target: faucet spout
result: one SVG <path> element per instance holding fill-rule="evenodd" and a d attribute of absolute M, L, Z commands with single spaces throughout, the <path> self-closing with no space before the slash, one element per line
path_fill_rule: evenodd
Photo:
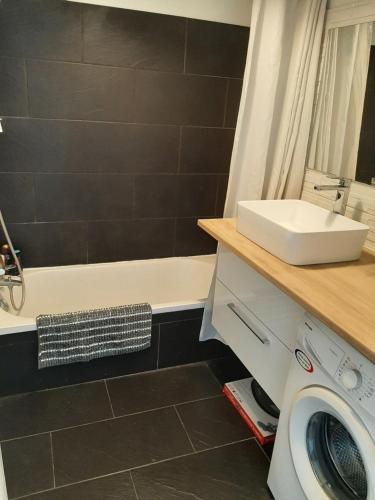
<path fill-rule="evenodd" d="M 339 184 L 333 185 L 335 184 L 325 185 L 315 185 L 313 190 L 320 191 L 332 191 L 332 190 L 337 192 L 336 197 L 332 209 L 333 212 L 341 215 L 345 214 L 351 184 L 351 180 L 346 178 L 337 178 Z"/>

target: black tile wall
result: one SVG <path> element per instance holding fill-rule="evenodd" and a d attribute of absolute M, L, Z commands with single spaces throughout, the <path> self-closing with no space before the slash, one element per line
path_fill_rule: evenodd
<path fill-rule="evenodd" d="M 5 55 L 71 61 L 81 61 L 81 10 L 79 5 L 69 4 L 60 0 L 29 0 L 25 1 L 19 0 L 3 0 L 0 5 L 0 54 Z"/>
<path fill-rule="evenodd" d="M 164 71 L 181 72 L 183 68 L 185 41 L 185 32 L 186 20 L 182 18 L 141 12 L 111 9 L 100 7 L 85 7 L 83 18 L 84 25 L 83 50 L 83 58 L 85 62 L 107 65 L 132 67 Z"/>
<path fill-rule="evenodd" d="M 23 116 L 27 115 L 27 97 L 26 76 L 25 61 L 21 59 L 0 57 L 0 113 L 3 115 L 8 115 Z"/>
<path fill-rule="evenodd" d="M 0 114 L 3 118 L 4 133 L 0 135 L 0 206 L 9 222 L 15 244 L 23 250 L 24 263 L 28 266 L 54 265 L 199 254 L 214 251 L 216 243 L 194 226 L 198 217 L 214 217 L 221 212 L 224 201 L 248 39 L 248 28 L 128 10 L 75 4 L 61 0 L 3 0 L 0 5 Z"/>
<path fill-rule="evenodd" d="M 187 37 L 188 41 L 186 59 L 186 69 L 189 73 L 224 76 L 242 78 L 244 70 L 248 40 L 248 29 L 244 27 L 235 26 L 228 24 L 189 19 L 188 24 Z"/>

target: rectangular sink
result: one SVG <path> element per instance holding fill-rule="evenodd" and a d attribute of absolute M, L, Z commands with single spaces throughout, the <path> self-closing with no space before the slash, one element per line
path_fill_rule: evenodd
<path fill-rule="evenodd" d="M 256 201 L 244 201 L 238 202 L 238 208 L 237 231 L 269 252 L 287 263 L 295 265 L 304 265 L 356 260 L 360 256 L 368 231 L 369 227 L 363 224 L 301 200 L 258 200 Z"/>

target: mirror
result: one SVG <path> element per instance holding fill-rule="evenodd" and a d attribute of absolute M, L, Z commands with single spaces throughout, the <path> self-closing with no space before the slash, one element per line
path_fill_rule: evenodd
<path fill-rule="evenodd" d="M 375 23 L 371 21 L 358 24 L 331 28 L 326 31 L 322 47 L 315 96 L 306 168 L 318 170 L 335 176 L 375 185 Z"/>

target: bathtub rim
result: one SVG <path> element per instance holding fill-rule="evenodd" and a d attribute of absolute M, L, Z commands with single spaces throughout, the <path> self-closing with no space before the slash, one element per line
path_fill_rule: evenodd
<path fill-rule="evenodd" d="M 25 273 L 43 272 L 53 270 L 87 268 L 88 265 L 90 268 L 99 267 L 105 267 L 118 264 L 122 265 L 133 264 L 155 263 L 169 261 L 179 261 L 187 259 L 192 260 L 199 260 L 203 258 L 208 261 L 212 259 L 213 267 L 216 254 L 203 254 L 201 255 L 178 257 L 169 257 L 153 259 L 118 261 L 101 263 L 83 264 L 78 264 L 58 266 L 35 267 L 25 268 Z M 33 331 L 37 330 L 36 323 L 36 318 L 16 315 L 5 311 L 0 308 L 0 336 L 18 333 Z M 158 314 L 203 308 L 207 300 L 207 296 L 202 298 L 191 298 L 181 301 L 168 302 L 164 303 L 151 304 L 153 316 Z"/>

